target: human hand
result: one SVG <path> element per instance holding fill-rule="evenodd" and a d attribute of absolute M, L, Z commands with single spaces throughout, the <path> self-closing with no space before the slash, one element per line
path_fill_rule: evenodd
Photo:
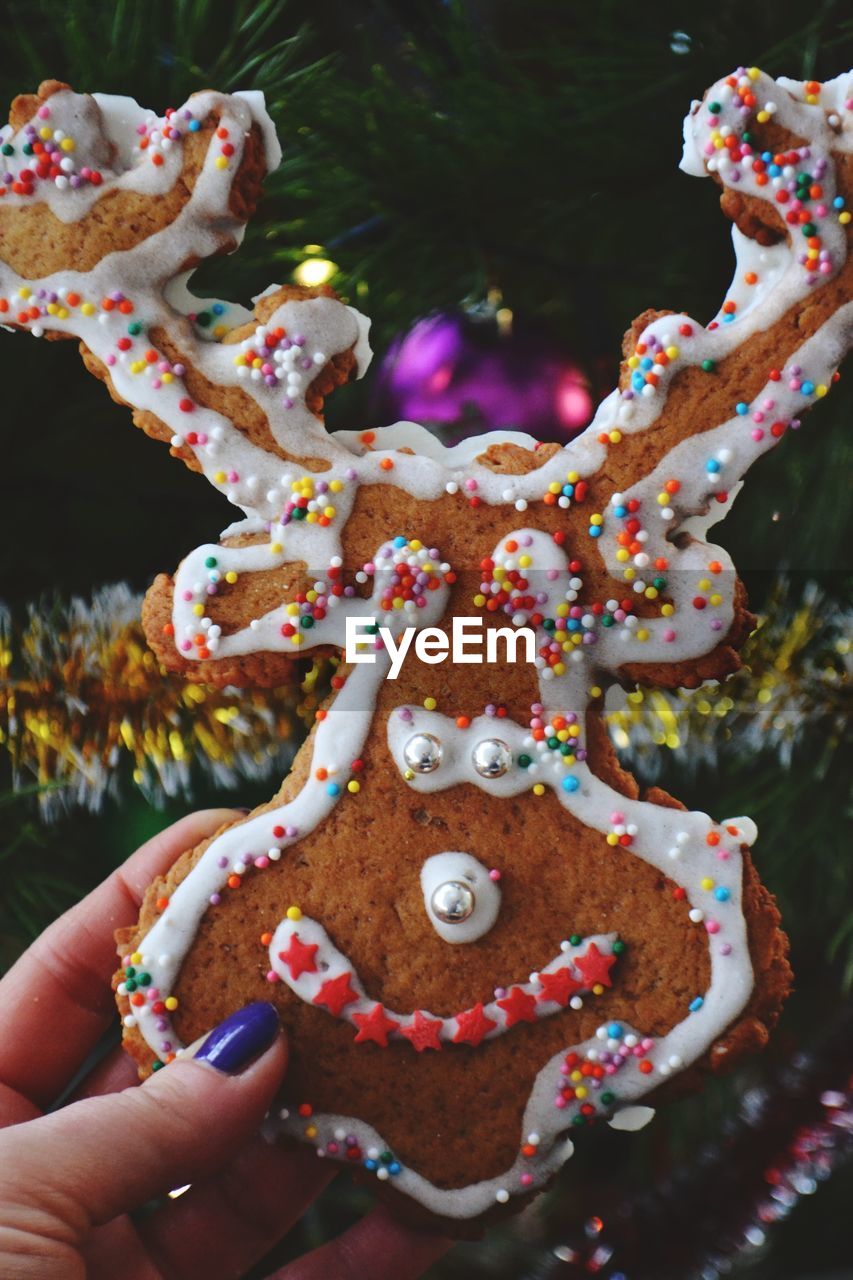
<path fill-rule="evenodd" d="M 233 818 L 231 810 L 210 810 L 191 815 L 154 837 L 90 895 L 47 929 L 0 983 L 0 1274 L 7 1280 L 188 1280 L 239 1277 L 273 1247 L 336 1173 L 307 1148 L 291 1150 L 266 1144 L 257 1131 L 285 1071 L 288 1050 L 271 1005 L 256 1004 L 231 1018 L 195 1050 L 206 1060 L 184 1056 L 140 1085 L 128 1056 L 118 1047 L 90 1074 L 68 1104 L 46 1116 L 43 1112 L 66 1089 L 116 1013 L 109 979 L 115 966 L 114 930 L 135 922 L 145 887 L 181 854 Z M 269 1280 L 408 1280 L 419 1274 L 448 1247 L 442 1238 L 407 1230 L 379 1207 L 337 1239 L 276 1272 Z M 192 1187 L 180 1198 L 136 1220 L 130 1214 L 148 1201 L 188 1182 Z"/>

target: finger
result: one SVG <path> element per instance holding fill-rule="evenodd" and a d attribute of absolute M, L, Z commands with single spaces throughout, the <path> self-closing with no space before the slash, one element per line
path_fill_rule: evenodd
<path fill-rule="evenodd" d="M 54 1205 L 60 1221 L 73 1223 L 82 1239 L 91 1225 L 102 1223 L 177 1186 L 197 1180 L 223 1165 L 258 1129 L 284 1071 L 287 1055 L 273 1005 L 250 1005 L 222 1025 L 236 1029 L 230 1058 L 222 1061 L 224 1071 L 197 1060 L 181 1058 L 140 1086 L 119 1093 L 86 1099 L 22 1126 L 6 1130 L 0 1137 L 0 1200 L 22 1205 L 32 1195 L 40 1205 Z M 261 1056 L 243 1071 L 246 1058 L 260 1052 Z"/>
<path fill-rule="evenodd" d="M 395 1221 L 387 1210 L 381 1206 L 336 1239 L 274 1273 L 268 1280 L 327 1280 L 330 1276 L 338 1280 L 361 1280 L 369 1276 L 371 1280 L 415 1280 L 451 1247 L 453 1242 L 441 1236 L 412 1230 Z"/>
<path fill-rule="evenodd" d="M 195 1185 L 176 1201 L 138 1223 L 136 1230 L 164 1275 L 216 1277 L 242 1275 L 272 1247 L 300 1217 L 338 1171 L 331 1163 L 318 1158 L 312 1149 L 302 1146 L 290 1149 L 271 1145 L 256 1136 L 213 1178 Z"/>
<path fill-rule="evenodd" d="M 137 1068 L 132 1060 L 120 1046 L 115 1046 L 94 1069 L 85 1076 L 67 1100 L 66 1105 L 88 1098 L 114 1093 L 130 1088 L 139 1083 Z"/>
<path fill-rule="evenodd" d="M 234 810 L 218 809 L 192 814 L 155 836 L 97 888 L 43 933 L 0 982 L 4 1032 L 0 1045 L 0 1080 L 42 1109 L 51 1104 L 97 1042 L 114 1010 L 110 978 L 116 967 L 114 930 L 135 923 L 144 892 L 151 880 L 169 868 L 177 857 L 236 816 Z"/>

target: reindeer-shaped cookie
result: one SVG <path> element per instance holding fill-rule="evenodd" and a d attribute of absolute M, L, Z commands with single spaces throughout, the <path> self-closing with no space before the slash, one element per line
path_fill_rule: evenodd
<path fill-rule="evenodd" d="M 366 321 L 328 292 L 272 287 L 247 311 L 191 297 L 183 274 L 205 256 L 232 250 L 278 150 L 259 99 L 200 94 L 161 121 L 124 99 L 79 96 L 53 82 L 15 104 L 3 146 L 12 175 L 0 211 L 1 302 L 9 325 L 81 340 L 84 360 L 143 427 L 228 496 L 242 518 L 152 586 L 145 605 L 146 634 L 164 665 L 204 682 L 277 684 L 305 654 L 343 653 L 331 695 L 275 799 L 185 855 L 149 892 L 137 927 L 122 938 L 118 996 L 130 1049 L 144 1073 L 160 1067 L 233 1009 L 253 999 L 273 999 L 291 1038 L 291 1066 L 268 1132 L 313 1143 L 320 1154 L 365 1170 L 439 1219 L 472 1219 L 543 1186 L 572 1152 L 572 1134 L 600 1119 L 631 1129 L 652 1115 L 644 1101 L 677 1076 L 720 1066 L 765 1042 L 790 982 L 784 935 L 747 852 L 756 831 L 747 817 L 715 821 L 655 789 L 645 796 L 617 763 L 601 722 L 602 696 L 612 682 L 691 687 L 734 670 L 751 620 L 731 560 L 703 535 L 727 511 L 745 472 L 830 386 L 853 333 L 846 208 L 851 176 L 848 78 L 805 86 L 741 68 L 695 103 L 685 125 L 685 169 L 714 175 L 735 225 L 736 276 L 718 315 L 707 327 L 681 314 L 646 312 L 627 335 L 620 381 L 582 437 L 562 448 L 503 431 L 447 449 L 416 424 L 329 435 L 320 417 L 324 395 L 367 366 Z"/>

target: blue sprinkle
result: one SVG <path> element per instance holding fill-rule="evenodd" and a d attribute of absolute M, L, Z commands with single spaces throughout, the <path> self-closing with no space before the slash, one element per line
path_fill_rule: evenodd
<path fill-rule="evenodd" d="M 614 1022 L 607 1025 L 607 1034 L 610 1039 L 621 1039 L 623 1034 L 623 1028 L 621 1024 Z"/>
<path fill-rule="evenodd" d="M 805 395 L 810 395 L 814 393 L 815 387 L 813 382 L 809 381 L 804 381 L 801 385 L 801 392 Z"/>
<path fill-rule="evenodd" d="M 594 538 L 600 537 L 603 531 L 602 526 L 590 526 L 589 531 L 589 535 Z"/>
<path fill-rule="evenodd" d="M 632 375 L 631 383 L 633 390 L 642 390 L 645 384 L 645 380 L 642 374 L 635 371 Z"/>
<path fill-rule="evenodd" d="M 615 515 L 619 518 L 625 518 L 628 513 L 627 508 L 623 506 L 619 506 L 615 508 Z"/>
<path fill-rule="evenodd" d="M 732 322 L 736 317 L 733 313 L 728 313 L 723 316 L 723 323 L 727 324 Z"/>
<path fill-rule="evenodd" d="M 327 784 L 326 790 L 327 794 L 332 797 L 336 797 L 340 795 L 341 789 L 337 783 L 331 782 Z"/>
<path fill-rule="evenodd" d="M 194 119 L 190 120 L 188 127 L 191 132 L 198 132 L 201 126 L 200 120 Z"/>
<path fill-rule="evenodd" d="M 568 792 L 576 792 L 579 788 L 579 783 L 576 777 L 568 776 L 562 780 L 562 789 Z"/>
<path fill-rule="evenodd" d="M 736 406 L 736 413 L 742 416 L 746 415 L 749 411 L 749 405 L 744 402 L 739 402 Z"/>
<path fill-rule="evenodd" d="M 844 197 L 840 196 L 836 196 L 833 201 L 833 207 L 837 209 L 841 209 L 845 206 L 845 201 Z"/>
<path fill-rule="evenodd" d="M 364 1167 L 371 1171 L 375 1171 L 377 1167 L 377 1161 L 370 1159 L 366 1159 L 364 1162 Z"/>
<path fill-rule="evenodd" d="M 781 167 L 773 163 L 768 169 L 768 174 L 772 177 L 778 177 L 781 173 Z"/>
<path fill-rule="evenodd" d="M 562 489 L 563 496 L 572 497 L 574 494 L 574 484 L 565 484 Z"/>
<path fill-rule="evenodd" d="M 701 1009 L 704 1003 L 703 997 L 697 996 L 689 1005 L 689 1012 L 696 1012 Z"/>
<path fill-rule="evenodd" d="M 766 151 L 761 154 L 761 158 L 765 163 L 769 163 L 772 159 L 772 152 Z"/>
<path fill-rule="evenodd" d="M 724 887 L 719 887 L 714 890 L 714 896 L 718 901 L 723 902 L 730 900 L 730 891 Z"/>
<path fill-rule="evenodd" d="M 223 314 L 226 309 L 225 305 L 222 303 L 216 302 L 218 303 L 214 303 L 211 309 L 215 315 L 219 315 Z"/>
<path fill-rule="evenodd" d="M 395 1176 L 401 1172 L 401 1165 L 396 1161 L 388 1165 L 388 1170 L 390 1175 Z"/>
<path fill-rule="evenodd" d="M 640 362 L 640 368 L 641 368 L 647 371 L 653 367 L 653 360 L 649 357 L 644 357 Z"/>
<path fill-rule="evenodd" d="M 407 539 L 402 536 L 396 536 L 393 541 L 393 546 L 399 549 L 405 547 L 407 543 Z"/>
<path fill-rule="evenodd" d="M 716 473 L 720 471 L 720 463 L 713 459 L 709 459 L 705 465 L 705 469 L 710 473 Z"/>
<path fill-rule="evenodd" d="M 565 625 L 567 630 L 571 632 L 580 630 L 581 624 L 579 620 L 573 618 L 566 621 Z"/>

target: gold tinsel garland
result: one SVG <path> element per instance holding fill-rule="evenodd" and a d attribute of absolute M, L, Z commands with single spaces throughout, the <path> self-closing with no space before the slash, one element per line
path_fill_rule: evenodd
<path fill-rule="evenodd" d="M 145 642 L 140 622 L 141 598 L 120 584 L 99 590 L 91 600 L 29 606 L 23 625 L 16 626 L 8 610 L 0 609 L 0 744 L 10 760 L 14 788 L 37 787 L 43 816 L 50 819 L 79 804 L 93 810 L 128 777 L 127 761 L 134 781 L 153 802 L 191 791 L 194 767 L 222 787 L 234 787 L 242 780 L 285 771 L 319 701 L 313 691 L 321 668 L 313 666 L 300 682 L 278 690 L 213 689 L 164 672 Z"/>
<path fill-rule="evenodd" d="M 129 761 L 133 780 L 152 801 L 190 792 L 195 769 L 224 789 L 286 770 L 325 689 L 329 663 L 313 665 L 299 683 L 274 690 L 215 689 L 165 674 L 146 645 L 139 620 L 140 598 L 122 585 L 101 589 L 91 600 L 29 607 L 24 623 L 16 627 L 8 611 L 0 609 L 0 744 L 9 757 L 14 788 L 36 787 L 43 816 L 51 819 L 76 804 L 97 810 L 105 795 L 118 792 Z M 734 739 L 740 752 L 774 749 L 788 765 L 805 730 L 819 726 L 827 749 L 838 745 L 849 719 L 850 615 L 831 603 L 811 584 L 794 605 L 781 578 L 768 610 L 745 648 L 745 667 L 723 684 L 671 693 L 656 690 L 610 691 L 606 715 L 615 744 L 652 774 L 663 757 L 661 746 L 674 750 L 688 767 L 711 762 Z"/>

